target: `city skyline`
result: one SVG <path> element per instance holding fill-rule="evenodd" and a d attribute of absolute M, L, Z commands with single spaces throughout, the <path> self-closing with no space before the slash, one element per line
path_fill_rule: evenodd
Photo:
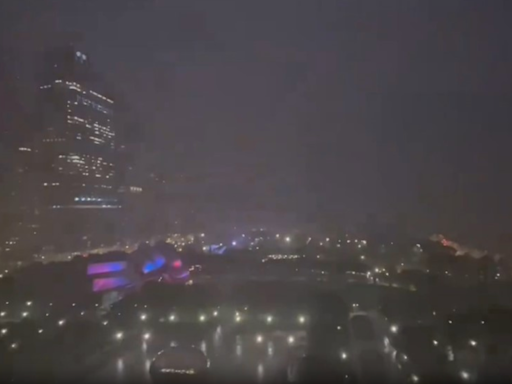
<path fill-rule="evenodd" d="M 192 204 L 210 200 L 210 211 L 260 211 L 296 213 L 298 223 L 321 221 L 351 226 L 373 216 L 384 222 L 398 223 L 418 233 L 442 232 L 473 241 L 480 246 L 510 245 L 510 214 L 508 173 L 510 109 L 510 49 L 496 56 L 510 28 L 504 14 L 492 6 L 471 1 L 457 3 L 457 17 L 439 5 L 401 7 L 397 1 L 385 6 L 374 5 L 364 12 L 355 5 L 327 1 L 319 9 L 312 5 L 254 4 L 244 8 L 220 1 L 216 5 L 156 2 L 110 2 L 101 6 L 71 2 L 41 9 L 45 18 L 32 19 L 42 5 L 33 1 L 32 8 L 3 3 L 10 20 L 5 20 L 3 49 L 16 57 L 16 69 L 25 75 L 22 84 L 33 84 L 31 59 L 45 48 L 72 36 L 80 41 L 97 66 L 128 101 L 140 121 L 140 131 L 128 133 L 132 142 L 145 143 L 137 158 L 141 169 L 162 174 L 183 194 L 195 196 Z M 368 28 L 358 35 L 357 19 Z M 439 32 L 433 31 L 430 20 L 435 20 Z M 242 23 L 241 33 L 232 33 Z M 213 223 L 215 216 L 208 213 L 208 220 Z M 471 37 L 472 46 L 462 43 Z"/>

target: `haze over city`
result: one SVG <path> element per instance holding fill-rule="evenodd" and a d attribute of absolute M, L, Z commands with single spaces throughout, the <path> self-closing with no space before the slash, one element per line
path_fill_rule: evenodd
<path fill-rule="evenodd" d="M 388 1 L 60 0 L 0 0 L 0 335 L 0 378 L 10 382 L 52 381 L 168 383 L 184 379 L 189 382 L 316 383 L 322 377 L 337 383 L 396 382 L 402 384 L 442 381 L 472 383 L 511 379 L 512 209 L 510 176 L 512 127 L 512 4 L 508 0 Z"/>
<path fill-rule="evenodd" d="M 511 210 L 508 178 L 511 74 L 509 70 L 512 57 L 508 43 L 510 32 L 507 2 L 408 3 L 394 2 L 361 4 L 332 1 L 235 4 L 231 2 L 145 1 L 73 2 L 4 1 L 2 16 L 2 47 L 7 78 L 16 73 L 23 85 L 22 95 L 29 98 L 20 108 L 32 106 L 37 55 L 54 43 L 76 40 L 130 110 L 130 117 L 117 126 L 129 142 L 141 145 L 136 155 L 138 166 L 145 171 L 162 173 L 181 199 L 184 193 L 196 205 L 208 205 L 208 223 L 228 211 L 236 212 L 234 222 L 243 220 L 243 211 L 268 211 L 274 220 L 287 213 L 294 224 L 308 223 L 349 226 L 359 225 L 370 215 L 386 223 L 400 221 L 413 233 L 447 233 L 483 247 L 508 247 Z"/>

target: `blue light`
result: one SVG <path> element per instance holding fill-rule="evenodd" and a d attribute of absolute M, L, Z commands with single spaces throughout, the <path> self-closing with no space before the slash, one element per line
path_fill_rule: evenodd
<path fill-rule="evenodd" d="M 159 255 L 160 256 L 156 256 L 153 260 L 149 261 L 146 262 L 143 266 L 142 270 L 144 274 L 146 274 L 154 271 L 162 267 L 166 262 L 165 258 L 164 257 Z"/>

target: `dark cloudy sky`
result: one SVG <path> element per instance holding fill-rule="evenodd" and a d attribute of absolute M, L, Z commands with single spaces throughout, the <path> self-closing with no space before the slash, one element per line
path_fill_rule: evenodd
<path fill-rule="evenodd" d="M 385 218 L 402 218 L 415 230 L 438 231 L 489 242 L 512 232 L 512 5 L 510 1 L 436 1 L 244 0 L 122 0 L 84 1 L 0 0 L 3 9 L 0 18 L 3 51 L 23 58 L 21 65 L 28 74 L 36 54 L 68 34 L 77 34 L 95 64 L 130 104 L 143 126 L 144 161 L 172 175 L 184 174 L 195 188 L 207 191 L 222 209 L 251 209 L 295 211 L 313 220 L 330 220 L 352 225 L 370 214 Z"/>

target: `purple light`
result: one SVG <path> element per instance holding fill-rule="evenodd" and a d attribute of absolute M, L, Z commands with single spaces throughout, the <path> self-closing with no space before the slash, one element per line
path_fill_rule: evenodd
<path fill-rule="evenodd" d="M 181 279 L 189 277 L 190 274 L 189 271 L 186 271 L 180 275 L 176 276 L 173 277 L 176 279 Z"/>
<path fill-rule="evenodd" d="M 106 273 L 117 272 L 124 270 L 126 267 L 127 263 L 123 261 L 124 262 L 116 262 L 102 263 L 92 264 L 88 265 L 87 270 L 87 275 L 93 275 Z"/>
<path fill-rule="evenodd" d="M 96 292 L 115 288 L 117 287 L 129 285 L 130 283 L 128 279 L 123 277 L 117 277 L 113 278 L 105 278 L 95 279 L 93 282 L 93 291 Z"/>

